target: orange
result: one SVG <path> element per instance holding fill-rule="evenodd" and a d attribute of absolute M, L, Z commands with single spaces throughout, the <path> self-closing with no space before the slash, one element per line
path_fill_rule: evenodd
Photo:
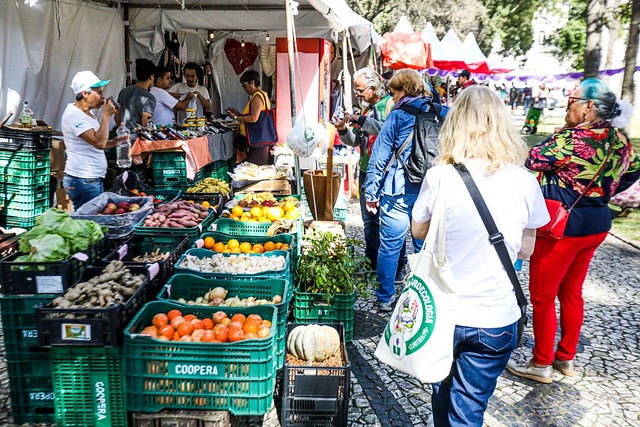
<path fill-rule="evenodd" d="M 262 244 L 258 243 L 254 245 L 253 244 L 252 250 L 256 253 L 262 253 L 264 252 L 264 248 Z"/>
<path fill-rule="evenodd" d="M 283 244 L 281 242 L 277 242 L 276 244 L 275 242 L 275 250 L 280 250 Z"/>
<path fill-rule="evenodd" d="M 275 244 L 274 242 L 270 241 L 269 241 L 264 244 L 264 251 L 267 252 L 275 250 L 276 245 Z"/>
<path fill-rule="evenodd" d="M 214 251 L 219 253 L 223 252 L 226 248 L 225 249 L 225 244 L 221 242 L 216 242 L 212 247 Z"/>
<path fill-rule="evenodd" d="M 240 251 L 243 253 L 248 253 L 250 250 L 251 252 L 252 247 L 251 243 L 247 242 L 244 242 L 240 244 Z"/>
<path fill-rule="evenodd" d="M 239 248 L 240 244 L 238 240 L 234 239 L 232 239 L 228 241 L 227 245 L 228 249 L 232 250 L 238 248 Z"/>
<path fill-rule="evenodd" d="M 204 207 L 208 209 L 212 206 L 211 205 L 208 201 L 204 201 L 200 204 Z"/>
<path fill-rule="evenodd" d="M 275 221 L 283 217 L 285 214 L 284 210 L 281 207 L 277 206 L 275 207 L 271 207 L 268 212 L 266 217 L 272 221 Z"/>
<path fill-rule="evenodd" d="M 286 244 L 282 244 L 282 247 L 281 245 L 280 250 L 283 250 L 284 251 L 289 249 L 289 245 L 285 243 Z"/>
<path fill-rule="evenodd" d="M 243 215 L 244 211 L 242 207 L 238 206 L 234 206 L 232 209 L 231 213 L 233 216 L 240 217 Z"/>
<path fill-rule="evenodd" d="M 212 249 L 214 246 L 216 242 L 215 242 L 214 238 L 210 237 L 206 237 L 204 240 L 204 248 L 208 249 Z"/>
<path fill-rule="evenodd" d="M 242 253 L 240 248 L 238 247 L 231 249 L 230 252 L 236 254 Z"/>
<path fill-rule="evenodd" d="M 286 201 L 281 206 L 284 211 L 288 213 L 289 212 L 295 208 L 295 207 L 294 203 L 290 201 Z"/>

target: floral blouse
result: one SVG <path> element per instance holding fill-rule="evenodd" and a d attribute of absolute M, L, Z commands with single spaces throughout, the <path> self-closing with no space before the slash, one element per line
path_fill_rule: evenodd
<path fill-rule="evenodd" d="M 583 236 L 608 231 L 611 226 L 611 215 L 607 205 L 611 197 L 631 186 L 640 176 L 640 160 L 627 137 L 604 121 L 596 123 L 582 124 L 574 128 L 566 129 L 554 135 L 531 149 L 525 164 L 530 170 L 540 172 L 540 182 L 545 198 L 561 201 L 567 208 L 571 207 L 596 175 L 605 161 L 606 163 L 596 179 L 576 205 L 570 216 L 565 235 L 570 236 Z"/>

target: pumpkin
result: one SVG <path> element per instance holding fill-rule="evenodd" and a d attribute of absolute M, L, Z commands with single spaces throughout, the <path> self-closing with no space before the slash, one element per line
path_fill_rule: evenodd
<path fill-rule="evenodd" d="M 287 350 L 290 354 L 299 359 L 310 361 L 322 362 L 337 352 L 340 346 L 340 337 L 337 331 L 329 326 L 312 324 L 295 327 L 289 334 L 287 341 Z"/>

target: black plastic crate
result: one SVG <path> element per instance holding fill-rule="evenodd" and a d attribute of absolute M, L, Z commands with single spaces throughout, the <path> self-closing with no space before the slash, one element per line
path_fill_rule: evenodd
<path fill-rule="evenodd" d="M 153 290 L 157 289 L 156 280 L 145 267 L 128 267 L 133 275 L 145 274 L 147 278 L 141 287 L 126 301 L 122 304 L 103 308 L 93 308 L 89 309 L 71 308 L 67 309 L 41 305 L 36 308 L 36 314 L 38 333 L 38 343 L 45 348 L 52 345 L 61 346 L 122 346 L 123 336 L 122 332 L 127 323 L 131 320 L 142 306 L 155 297 Z M 92 267 L 85 270 L 80 282 L 87 281 L 91 278 L 102 274 L 103 267 Z M 69 314 L 76 318 L 66 318 Z"/>
<path fill-rule="evenodd" d="M 50 128 L 40 126 L 34 129 L 22 129 L 11 126 L 0 127 L 0 149 L 11 151 L 29 151 L 50 150 L 52 142 L 52 132 Z"/>
<path fill-rule="evenodd" d="M 342 323 L 336 324 L 323 324 L 334 328 L 340 333 L 341 345 L 345 360 L 345 365 L 341 367 L 291 366 L 285 361 L 283 372 L 283 389 L 281 422 L 283 426 L 347 426 L 350 392 L 350 381 L 351 367 L 345 345 L 344 327 Z M 287 327 L 287 338 L 292 329 L 303 324 L 289 323 Z"/>
<path fill-rule="evenodd" d="M 145 253 L 154 252 L 157 248 L 162 253 L 170 252 L 169 257 L 162 261 L 156 263 L 159 269 L 157 279 L 158 285 L 164 285 L 169 277 L 173 275 L 174 265 L 178 259 L 189 247 L 189 235 L 163 235 L 155 236 L 134 234 L 105 257 L 101 259 L 101 264 L 107 264 L 114 260 L 120 260 L 124 262 L 126 266 L 144 267 L 150 264 L 148 263 L 131 261 L 137 256 Z"/>
<path fill-rule="evenodd" d="M 91 246 L 83 253 L 76 254 L 66 260 L 54 262 L 14 262 L 21 254 L 13 255 L 0 261 L 0 278 L 2 286 L 2 293 L 11 295 L 20 294 L 58 294 L 63 292 L 78 281 L 85 269 L 103 256 L 108 250 L 108 238 L 105 237 Z"/>
<path fill-rule="evenodd" d="M 191 411 L 163 411 L 155 413 L 142 413 L 140 412 L 132 414 L 132 427 L 230 427 L 230 415 L 228 411 Z"/>
<path fill-rule="evenodd" d="M 225 204 L 233 197 L 233 193 L 229 193 L 225 195 L 221 193 L 192 193 L 182 192 L 181 198 L 185 200 L 192 201 L 202 204 L 205 201 L 209 203 L 210 207 L 215 209 L 216 213 L 216 217 L 217 219 L 222 212 Z"/>

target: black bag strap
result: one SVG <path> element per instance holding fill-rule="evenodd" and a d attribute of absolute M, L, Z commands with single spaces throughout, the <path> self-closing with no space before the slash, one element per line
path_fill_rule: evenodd
<path fill-rule="evenodd" d="M 527 300 L 525 296 L 504 242 L 504 237 L 499 231 L 481 194 L 470 173 L 464 164 L 458 163 L 452 165 L 460 175 L 466 186 L 486 228 L 489 235 L 489 241 L 495 249 L 506 272 L 513 286 L 518 304 L 521 309 L 527 306 Z"/>

